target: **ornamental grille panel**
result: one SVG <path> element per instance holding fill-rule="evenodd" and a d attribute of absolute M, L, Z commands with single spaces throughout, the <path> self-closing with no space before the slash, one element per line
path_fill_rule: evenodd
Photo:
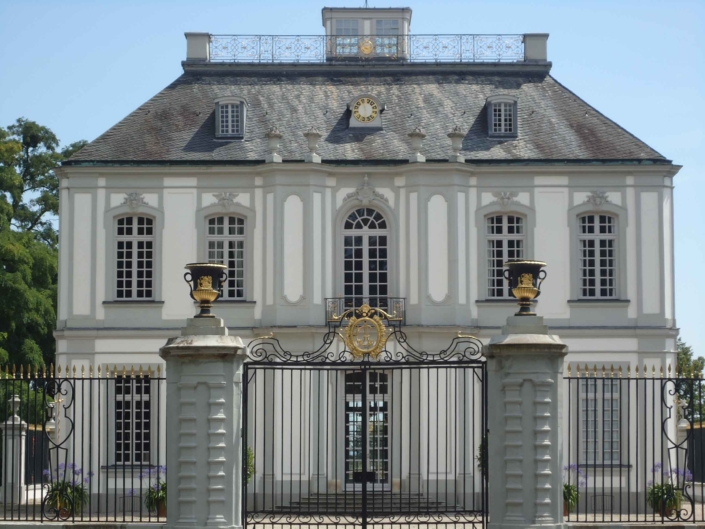
<path fill-rule="evenodd" d="M 250 360 L 244 365 L 243 526 L 254 527 L 276 524 L 309 525 L 387 526 L 458 525 L 484 527 L 487 508 L 486 458 L 481 457 L 486 436 L 486 366 L 480 354 L 481 344 L 472 337 L 455 337 L 448 348 L 436 354 L 416 351 L 409 346 L 400 324 L 391 314 L 364 306 L 337 316 L 337 323 L 331 323 L 319 350 L 293 355 L 271 336 L 250 343 Z M 387 334 L 381 348 L 374 348 L 380 332 Z M 365 320 L 378 317 L 384 331 Z"/>
<path fill-rule="evenodd" d="M 626 362 L 614 366 L 569 365 L 564 380 L 564 403 L 563 416 L 565 424 L 563 482 L 578 493 L 569 506 L 565 521 L 600 524 L 639 522 L 649 524 L 674 522 L 681 523 L 705 522 L 705 438 L 702 434 L 705 405 L 705 391 L 701 378 L 693 377 L 693 373 L 677 373 L 661 366 L 634 366 Z"/>
<path fill-rule="evenodd" d="M 165 432 L 166 380 L 160 367 L 113 366 L 43 369 L 30 368 L 17 370 L 0 369 L 0 426 L 0 477 L 20 470 L 20 446 L 24 447 L 24 474 L 19 487 L 0 486 L 0 519 L 4 521 L 118 523 L 165 522 L 165 513 L 148 499 L 166 487 L 166 437 Z M 20 420 L 24 422 L 27 435 L 23 438 Z"/>

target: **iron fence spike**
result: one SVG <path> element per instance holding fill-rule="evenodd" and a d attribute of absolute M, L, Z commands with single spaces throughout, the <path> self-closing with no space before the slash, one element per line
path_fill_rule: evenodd
<path fill-rule="evenodd" d="M 622 378 L 622 374 L 623 374 L 622 370 L 622 366 L 619 366 L 618 370 L 619 374 L 619 378 Z"/>

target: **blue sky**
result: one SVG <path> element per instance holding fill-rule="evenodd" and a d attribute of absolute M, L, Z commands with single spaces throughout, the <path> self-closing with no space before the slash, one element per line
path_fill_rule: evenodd
<path fill-rule="evenodd" d="M 407 5 L 413 8 L 412 33 L 550 33 L 548 57 L 553 63 L 552 75 L 586 101 L 676 163 L 685 166 L 675 178 L 676 264 L 677 319 L 683 339 L 705 357 L 705 274 L 704 223 L 699 208 L 705 208 L 705 155 L 705 0 L 486 0 L 397 2 L 369 0 L 370 7 Z M 0 0 L 0 126 L 7 126 L 21 116 L 50 127 L 65 144 L 81 139 L 94 139 L 181 74 L 180 61 L 185 58 L 185 31 L 251 34 L 322 34 L 320 10 L 323 5 L 361 7 L 364 0 L 286 1 L 111 0 Z"/>

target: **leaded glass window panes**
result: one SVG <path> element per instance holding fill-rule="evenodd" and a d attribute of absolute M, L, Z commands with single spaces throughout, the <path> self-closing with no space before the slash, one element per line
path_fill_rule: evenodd
<path fill-rule="evenodd" d="M 580 380 L 580 438 L 582 463 L 589 464 L 593 463 L 616 464 L 620 462 L 620 421 L 619 380 L 610 378 L 598 379 L 588 379 Z"/>
<path fill-rule="evenodd" d="M 513 298 L 509 285 L 504 278 L 504 264 L 507 260 L 524 258 L 525 238 L 525 225 L 524 218 L 516 215 L 509 214 L 495 215 L 486 217 L 487 279 L 487 298 Z"/>
<path fill-rule="evenodd" d="M 115 464 L 149 464 L 151 447 L 151 422 L 150 379 L 147 375 L 138 377 L 116 376 L 115 381 Z"/>
<path fill-rule="evenodd" d="M 243 134 L 244 125 L 243 120 L 243 105 L 240 103 L 221 103 L 219 106 L 219 117 L 220 135 L 233 135 L 237 136 Z"/>
<path fill-rule="evenodd" d="M 223 285 L 221 292 L 222 299 L 231 300 L 246 300 L 245 281 L 245 227 L 246 220 L 242 217 L 232 215 L 228 216 L 224 215 L 209 218 L 207 224 L 207 233 L 206 237 L 208 257 L 208 262 L 227 265 L 227 279 Z"/>
<path fill-rule="evenodd" d="M 154 219 L 146 216 L 126 216 L 116 219 L 116 274 L 115 297 L 119 300 L 148 300 L 153 299 L 154 247 L 155 243 L 154 234 Z"/>
<path fill-rule="evenodd" d="M 399 20 L 376 20 L 376 36 L 374 40 L 375 46 L 375 54 L 378 56 L 396 56 L 398 51 Z"/>
<path fill-rule="evenodd" d="M 492 133 L 497 134 L 511 134 L 515 132 L 515 127 L 514 104 L 509 102 L 492 103 Z"/>
<path fill-rule="evenodd" d="M 581 298 L 587 298 L 608 299 L 617 297 L 616 230 L 616 217 L 606 214 L 588 214 L 579 217 L 579 232 L 578 237 L 580 268 L 580 287 L 579 294 Z"/>
<path fill-rule="evenodd" d="M 374 307 L 386 307 L 389 283 L 388 268 L 389 263 L 388 246 L 389 237 L 386 219 L 377 210 L 370 208 L 359 208 L 352 212 L 344 222 L 343 231 L 343 288 L 347 306 L 359 306 L 366 302 Z"/>

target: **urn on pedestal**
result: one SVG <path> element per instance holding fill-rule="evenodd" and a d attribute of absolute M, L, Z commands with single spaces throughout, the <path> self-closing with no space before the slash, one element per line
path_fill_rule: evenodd
<path fill-rule="evenodd" d="M 226 265 L 211 263 L 190 263 L 184 267 L 189 271 L 184 274 L 185 281 L 189 284 L 190 290 L 190 294 L 193 300 L 199 303 L 200 312 L 195 317 L 197 318 L 214 317 L 210 310 L 214 301 L 220 296 L 220 292 L 223 284 L 227 279 Z"/>
<path fill-rule="evenodd" d="M 546 276 L 546 271 L 541 269 L 547 265 L 546 263 L 539 261 L 516 259 L 511 259 L 504 263 L 507 268 L 504 272 L 504 277 L 508 282 L 513 294 L 519 301 L 520 310 L 514 315 L 519 316 L 535 316 L 535 313 L 531 311 L 531 302 L 540 295 L 540 286 Z"/>

